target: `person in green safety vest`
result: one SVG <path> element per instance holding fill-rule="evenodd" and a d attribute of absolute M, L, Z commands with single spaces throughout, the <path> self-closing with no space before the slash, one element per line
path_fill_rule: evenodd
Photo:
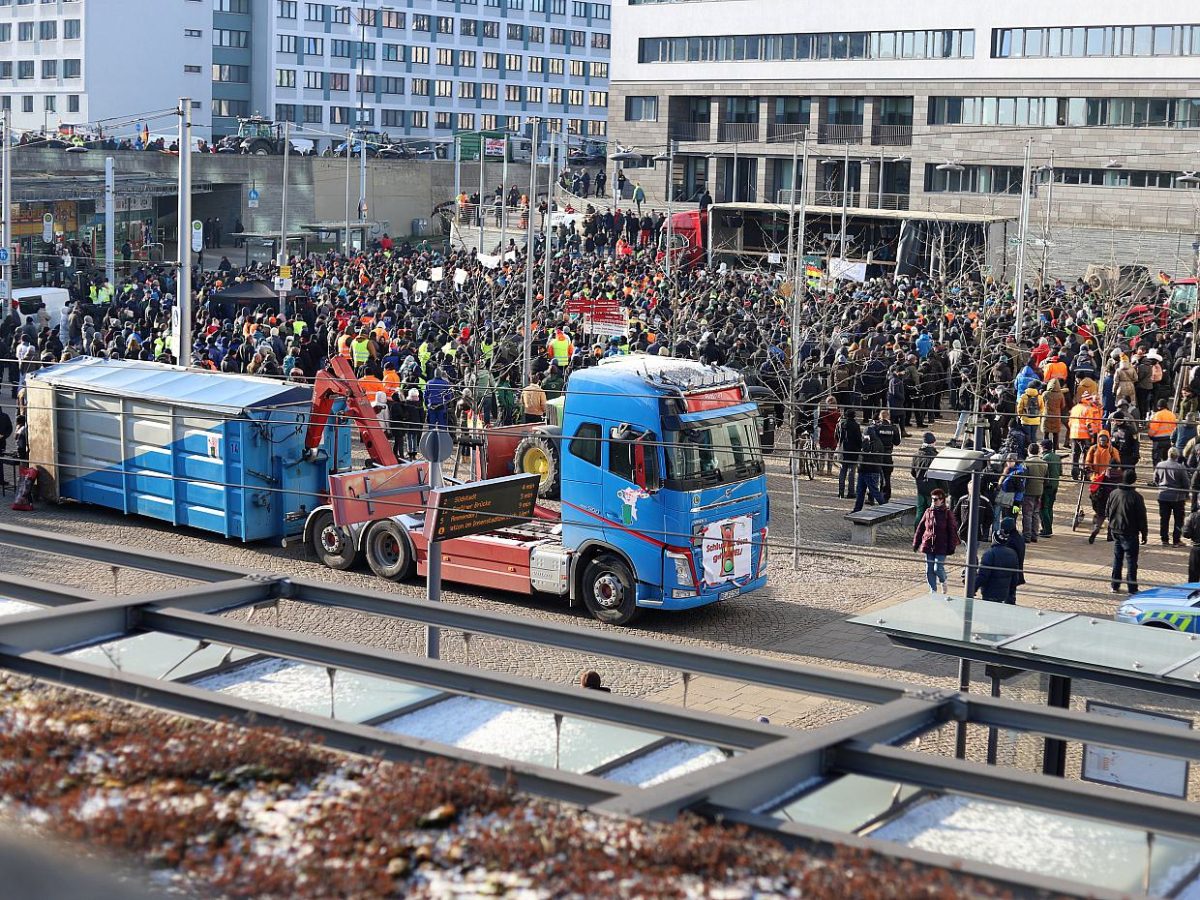
<path fill-rule="evenodd" d="M 565 332 L 562 326 L 556 328 L 554 334 L 547 343 L 547 348 L 555 364 L 561 369 L 565 369 L 569 363 L 574 351 L 574 347 L 570 338 Z"/>

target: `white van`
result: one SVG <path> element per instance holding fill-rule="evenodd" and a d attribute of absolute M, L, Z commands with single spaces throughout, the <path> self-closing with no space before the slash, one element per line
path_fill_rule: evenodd
<path fill-rule="evenodd" d="M 36 316 L 40 308 L 44 307 L 48 318 L 48 324 L 53 328 L 58 328 L 62 311 L 70 301 L 70 293 L 66 288 L 46 287 L 42 288 L 26 288 L 14 290 L 12 296 L 10 314 L 16 318 L 19 324 L 23 324 L 27 316 Z"/>

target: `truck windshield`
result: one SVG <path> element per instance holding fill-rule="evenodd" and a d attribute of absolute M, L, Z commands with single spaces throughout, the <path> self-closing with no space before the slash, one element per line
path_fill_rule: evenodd
<path fill-rule="evenodd" d="M 668 431 L 665 436 L 666 473 L 668 486 L 674 489 L 686 490 L 715 484 L 735 482 L 762 474 L 764 467 L 758 436 L 757 423 L 754 415 L 745 415 L 708 424 L 702 424 L 676 431 Z"/>

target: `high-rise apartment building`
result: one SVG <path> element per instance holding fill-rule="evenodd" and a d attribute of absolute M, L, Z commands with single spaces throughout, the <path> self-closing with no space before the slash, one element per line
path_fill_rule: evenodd
<path fill-rule="evenodd" d="M 11 111 L 13 127 L 18 130 L 55 130 L 60 123 L 122 123 L 146 113 L 177 107 L 179 97 L 193 98 L 193 115 L 201 128 L 207 123 L 212 82 L 213 0 L 0 0 L 0 107 Z M 153 120 L 151 129 L 170 133 L 176 126 L 174 120 Z"/>
<path fill-rule="evenodd" d="M 215 131 L 231 130 L 230 116 L 254 112 L 303 125 L 309 138 L 338 140 L 347 128 L 358 127 L 384 131 L 395 137 L 445 139 L 458 130 L 520 130 L 531 116 L 541 117 L 551 131 L 584 137 L 605 135 L 608 110 L 610 3 L 587 0 L 411 0 L 405 3 L 370 0 L 348 3 L 265 0 L 249 14 L 250 53 L 222 53 L 220 63 L 250 66 L 248 91 L 231 78 L 214 81 Z M 233 21 L 234 16 L 217 14 L 217 19 Z"/>
<path fill-rule="evenodd" d="M 1143 262 L 1189 273 L 1194 236 L 1200 232 L 1200 109 L 1200 13 L 1184 0 L 1162 0 L 1142 6 L 1100 0 L 990 4 L 934 1 L 911 4 L 848 0 L 835 8 L 783 0 L 622 0 L 615 6 L 610 140 L 655 155 L 674 142 L 673 197 L 690 201 L 707 187 L 718 202 L 790 202 L 794 148 L 807 142 L 810 162 L 800 178 L 810 202 L 838 205 L 1017 216 L 1027 143 L 1035 171 L 1032 227 L 1053 232 L 1037 253 L 1060 258 L 1059 273 L 1068 274 L 1088 261 Z M 666 189 L 666 164 L 659 162 L 653 175 L 639 174 Z"/>

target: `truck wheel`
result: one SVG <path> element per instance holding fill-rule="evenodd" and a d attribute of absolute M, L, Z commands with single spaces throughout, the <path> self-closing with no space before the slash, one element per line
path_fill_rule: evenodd
<path fill-rule="evenodd" d="M 599 555 L 589 562 L 585 569 L 583 577 L 583 593 L 586 606 L 595 618 L 608 624 L 625 625 L 635 620 L 641 611 L 636 605 L 636 591 L 634 578 L 627 565 L 617 556 L 605 553 Z"/>
<path fill-rule="evenodd" d="M 404 580 L 412 574 L 414 558 L 408 536 L 400 525 L 390 520 L 381 520 L 371 525 L 365 540 L 365 555 L 368 564 L 373 573 L 382 578 L 393 580 Z"/>
<path fill-rule="evenodd" d="M 357 554 L 348 530 L 337 527 L 331 510 L 322 510 L 316 517 L 311 530 L 311 545 L 319 560 L 328 567 L 338 570 L 347 570 L 354 564 Z"/>
<path fill-rule="evenodd" d="M 538 496 L 543 499 L 554 499 L 558 497 L 560 488 L 560 469 L 556 447 L 553 441 L 545 435 L 535 434 L 526 437 L 518 445 L 514 454 L 513 471 L 517 474 L 537 474 L 540 478 Z"/>
<path fill-rule="evenodd" d="M 263 142 L 259 142 L 252 145 L 250 151 L 250 155 L 263 156 L 272 155 L 272 147 L 268 144 Z"/>

